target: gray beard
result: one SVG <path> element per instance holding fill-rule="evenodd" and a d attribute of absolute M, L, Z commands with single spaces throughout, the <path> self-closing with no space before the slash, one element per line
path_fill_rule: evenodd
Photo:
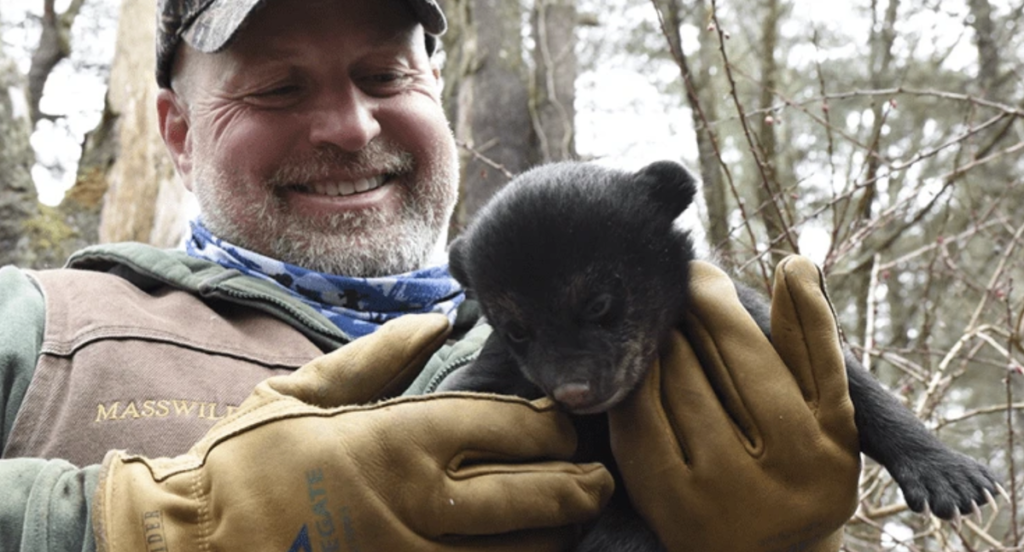
<path fill-rule="evenodd" d="M 387 173 L 407 176 L 417 173 L 411 155 L 383 142 L 376 141 L 362 151 L 353 154 L 337 151 L 321 151 L 313 159 L 291 160 L 266 183 L 267 194 L 259 200 L 235 197 L 239 186 L 233 184 L 234 176 L 217 171 L 204 164 L 197 164 L 195 190 L 205 224 L 212 233 L 236 245 L 284 262 L 319 272 L 357 277 L 371 277 L 410 272 L 427 266 L 444 235 L 455 201 L 455 180 L 459 172 L 454 160 L 446 164 L 444 159 L 430 159 L 430 166 L 419 172 L 431 176 L 412 185 L 393 183 L 388 185 L 402 186 L 403 201 L 397 217 L 377 207 L 310 218 L 289 214 L 284 199 L 271 191 L 289 182 L 308 182 L 324 176 L 331 168 L 339 165 L 351 168 L 354 172 L 385 169 Z"/>
<path fill-rule="evenodd" d="M 406 273 L 426 266 L 439 238 L 439 229 L 417 207 L 405 202 L 397 222 L 377 209 L 365 210 L 357 215 L 353 213 L 339 213 L 326 218 L 308 222 L 301 228 L 288 226 L 276 232 L 270 246 L 274 258 L 319 272 L 362 277 L 371 277 Z M 388 228 L 382 233 L 380 228 Z"/>

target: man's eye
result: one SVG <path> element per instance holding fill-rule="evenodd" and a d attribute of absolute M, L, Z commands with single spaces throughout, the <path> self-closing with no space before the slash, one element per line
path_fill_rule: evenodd
<path fill-rule="evenodd" d="M 399 90 L 409 81 L 410 77 L 404 73 L 398 72 L 382 72 L 370 74 L 363 78 L 363 86 L 370 92 L 387 92 Z"/>
<path fill-rule="evenodd" d="M 370 79 L 375 82 L 384 83 L 388 83 L 396 81 L 402 79 L 403 75 L 396 73 L 380 73 L 380 74 L 371 75 Z"/>
<path fill-rule="evenodd" d="M 255 86 L 246 93 L 246 96 L 252 98 L 274 98 L 293 95 L 301 92 L 302 86 L 298 83 L 286 82 L 275 83 L 268 83 L 262 86 Z"/>
<path fill-rule="evenodd" d="M 303 92 L 303 87 L 299 85 L 292 85 L 290 84 L 270 87 L 252 92 L 245 97 L 246 102 L 256 106 L 269 107 L 282 107 L 290 105 L 298 99 Z"/>
<path fill-rule="evenodd" d="M 285 85 L 258 92 L 260 93 L 254 94 L 259 97 L 269 97 L 267 98 L 287 96 L 295 94 L 300 91 L 300 87 L 296 85 Z"/>

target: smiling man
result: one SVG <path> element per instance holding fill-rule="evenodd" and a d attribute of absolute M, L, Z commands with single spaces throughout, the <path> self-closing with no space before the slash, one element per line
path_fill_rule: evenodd
<path fill-rule="evenodd" d="M 271 3 L 259 12 L 227 51 L 209 56 L 187 46 L 179 49 L 173 63 L 171 87 L 157 97 L 162 133 L 187 187 L 197 194 L 206 225 L 213 233 L 240 246 L 313 270 L 358 276 L 401 274 L 424 266 L 440 251 L 457 191 L 458 168 L 454 141 L 441 107 L 438 69 L 426 51 L 424 29 L 399 1 L 357 3 L 342 11 L 335 0 L 304 2 L 299 10 L 289 3 Z M 431 30 L 439 33 L 441 20 L 433 20 Z"/>
<path fill-rule="evenodd" d="M 200 200 L 184 252 L 126 243 L 96 246 L 74 254 L 65 269 L 33 272 L 5 266 L 0 279 L 0 544 L 24 550 L 570 550 L 609 499 L 614 483 L 603 465 L 572 462 L 577 439 L 570 420 L 548 402 L 475 394 L 414 395 L 477 354 L 489 330 L 447 271 L 443 247 L 458 185 L 457 150 L 442 108 L 436 50 L 446 22 L 436 0 L 160 0 L 157 45 L 158 114 L 161 134 L 183 182 Z M 794 402 L 806 416 L 800 429 L 763 427 L 767 452 L 666 419 L 685 410 L 687 421 L 712 416 L 727 425 L 733 404 L 719 403 L 692 352 L 667 351 L 647 386 L 666 388 L 616 414 L 614 425 L 656 453 L 630 456 L 629 492 L 662 541 L 676 549 L 725 550 L 836 550 L 842 524 L 855 504 L 858 459 L 848 398 L 835 405 L 804 405 L 798 385 L 843 373 L 834 322 L 814 268 L 794 262 L 779 270 L 806 299 L 779 311 L 792 336 L 778 352 L 764 340 L 739 351 L 736 373 L 771 362 L 782 376 L 759 400 Z M 754 324 L 732 297 L 703 293 L 712 341 Z M 660 512 L 687 513 L 690 524 L 658 523 Z M 722 286 L 729 278 L 711 272 L 695 286 Z M 818 352 L 818 363 L 784 352 L 805 347 Z M 667 385 L 678 377 L 695 382 L 699 390 Z M 805 332 L 799 320 L 832 321 Z M 701 462 L 680 467 L 680 451 Z M 675 485 L 648 485 L 668 473 Z M 665 407 L 683 396 L 687 408 Z"/>

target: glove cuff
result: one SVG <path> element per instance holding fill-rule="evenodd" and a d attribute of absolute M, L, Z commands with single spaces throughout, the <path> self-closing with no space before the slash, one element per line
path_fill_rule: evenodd
<path fill-rule="evenodd" d="M 108 452 L 103 461 L 93 503 L 93 530 L 98 551 L 173 549 L 190 547 L 195 535 L 182 534 L 185 530 L 198 528 L 199 524 L 170 523 L 166 516 L 172 515 L 176 518 L 184 518 L 199 522 L 198 502 L 189 499 L 187 489 L 174 490 L 170 484 L 157 482 L 144 459 L 117 450 Z"/>

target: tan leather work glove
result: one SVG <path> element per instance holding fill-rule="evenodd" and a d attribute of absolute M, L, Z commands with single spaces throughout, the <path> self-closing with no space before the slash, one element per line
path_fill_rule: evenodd
<path fill-rule="evenodd" d="M 494 396 L 420 396 L 353 407 L 401 386 L 445 339 L 449 322 L 441 315 L 409 315 L 384 325 L 381 329 L 307 365 L 288 376 L 274 377 L 260 384 L 235 413 L 221 421 L 184 456 L 150 459 L 114 451 L 106 455 L 94 505 L 94 529 L 99 550 L 221 550 L 285 552 L 291 550 L 434 551 L 455 550 L 562 550 L 574 537 L 572 525 L 595 517 L 613 489 L 611 477 L 600 464 L 580 465 L 565 462 L 577 446 L 570 421 L 547 405 Z"/>
<path fill-rule="evenodd" d="M 859 446 L 836 323 L 818 269 L 805 258 L 788 257 L 777 268 L 772 307 L 773 347 L 738 301 L 732 281 L 716 267 L 702 262 L 691 262 L 691 339 L 674 332 L 669 346 L 637 392 L 610 412 L 612 448 L 631 500 L 670 551 L 729 552 L 787 551 L 837 551 L 841 544 L 843 525 L 855 511 L 860 467 Z"/>

